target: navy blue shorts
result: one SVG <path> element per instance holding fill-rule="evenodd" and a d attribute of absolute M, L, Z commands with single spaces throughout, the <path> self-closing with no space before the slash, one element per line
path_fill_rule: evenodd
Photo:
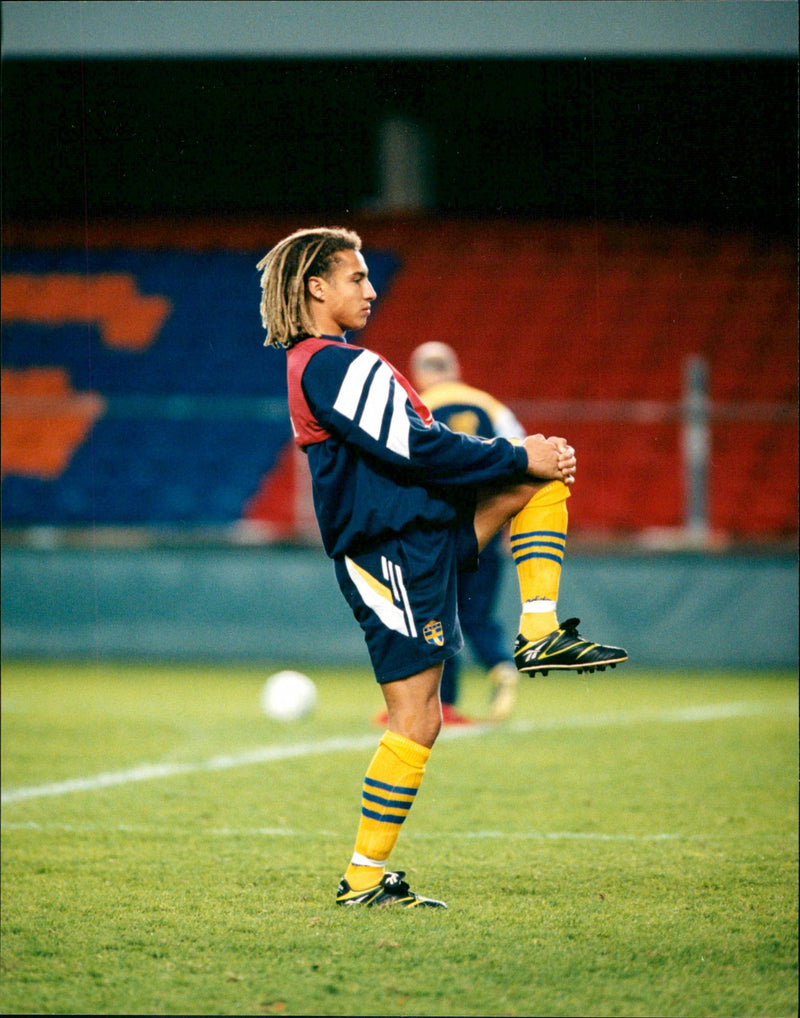
<path fill-rule="evenodd" d="M 457 609 L 457 572 L 474 569 L 477 564 L 477 542 L 471 517 L 455 529 L 418 530 L 391 537 L 361 552 L 335 560 L 335 571 L 341 589 L 363 631 L 377 682 L 386 683 L 414 675 L 458 653 L 464 645 Z"/>

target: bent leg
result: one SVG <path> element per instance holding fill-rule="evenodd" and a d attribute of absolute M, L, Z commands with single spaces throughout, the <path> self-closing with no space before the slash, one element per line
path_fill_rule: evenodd
<path fill-rule="evenodd" d="M 555 630 L 558 626 L 556 610 L 567 534 L 568 514 L 566 503 L 570 493 L 566 485 L 558 480 L 542 487 L 514 518 L 511 525 L 511 549 L 518 575 L 521 601 L 520 633 L 530 640 L 537 639 Z"/>
<path fill-rule="evenodd" d="M 479 548 L 482 549 L 507 520 L 512 519 L 511 544 L 519 581 L 522 605 L 521 631 L 531 639 L 540 631 L 545 633 L 556 629 L 556 605 L 566 539 L 567 521 L 566 501 L 570 494 L 569 488 L 562 481 L 544 481 L 510 487 L 478 499 L 475 515 L 475 530 Z"/>
<path fill-rule="evenodd" d="M 522 607 L 519 631 L 529 640 L 556 630 L 558 624 L 556 610 L 562 563 L 565 549 L 568 516 L 566 502 L 570 494 L 568 486 L 560 481 L 546 481 L 515 486 L 486 496 L 478 500 L 475 516 L 475 529 L 479 548 L 483 548 L 493 535 L 508 519 L 512 519 L 511 532 L 511 545 L 519 582 Z"/>
<path fill-rule="evenodd" d="M 520 632 L 516 642 L 514 656 L 517 670 L 531 674 L 541 672 L 546 675 L 549 670 L 587 672 L 613 667 L 627 660 L 625 649 L 586 640 L 577 631 L 578 619 L 570 619 L 559 626 L 557 605 L 563 558 L 565 553 L 568 516 L 566 502 L 570 494 L 569 487 L 563 481 L 551 481 L 516 487 L 479 501 L 475 516 L 475 528 L 479 546 L 491 535 L 491 528 L 497 524 L 502 525 L 504 513 L 510 511 L 513 516 L 511 527 L 511 547 L 519 582 L 521 602 Z"/>
<path fill-rule="evenodd" d="M 499 530 L 528 504 L 537 493 L 554 482 L 549 481 L 533 482 L 512 486 L 495 491 L 490 491 L 480 496 L 475 510 L 474 525 L 479 550 L 482 550 Z"/>

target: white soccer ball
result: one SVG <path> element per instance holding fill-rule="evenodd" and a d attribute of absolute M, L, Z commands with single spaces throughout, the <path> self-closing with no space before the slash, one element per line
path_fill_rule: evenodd
<path fill-rule="evenodd" d="M 286 670 L 274 674 L 265 682 L 261 695 L 261 707 L 269 718 L 280 721 L 295 721 L 307 716 L 313 711 L 317 700 L 317 688 L 309 677 L 296 671 Z"/>

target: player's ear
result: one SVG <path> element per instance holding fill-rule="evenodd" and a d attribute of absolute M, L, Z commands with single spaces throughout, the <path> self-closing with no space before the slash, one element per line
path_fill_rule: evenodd
<path fill-rule="evenodd" d="M 325 295 L 325 282 L 321 277 L 311 276 L 307 282 L 307 288 L 309 295 L 318 300 L 323 300 Z"/>

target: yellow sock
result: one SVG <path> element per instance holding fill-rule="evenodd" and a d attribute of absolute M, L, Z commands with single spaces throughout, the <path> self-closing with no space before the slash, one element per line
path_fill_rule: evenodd
<path fill-rule="evenodd" d="M 556 608 L 566 539 L 568 515 L 566 501 L 570 494 L 568 487 L 560 481 L 554 481 L 539 490 L 511 522 L 511 548 L 518 575 L 522 608 L 519 630 L 527 640 L 535 640 L 555 630 L 558 626 Z"/>
<path fill-rule="evenodd" d="M 377 750 L 367 770 L 363 785 L 361 816 L 352 859 L 345 873 L 345 878 L 353 890 L 365 890 L 375 886 L 383 877 L 387 860 L 399 836 L 400 827 L 408 814 L 420 785 L 430 752 L 428 748 L 388 730 L 381 739 Z"/>

